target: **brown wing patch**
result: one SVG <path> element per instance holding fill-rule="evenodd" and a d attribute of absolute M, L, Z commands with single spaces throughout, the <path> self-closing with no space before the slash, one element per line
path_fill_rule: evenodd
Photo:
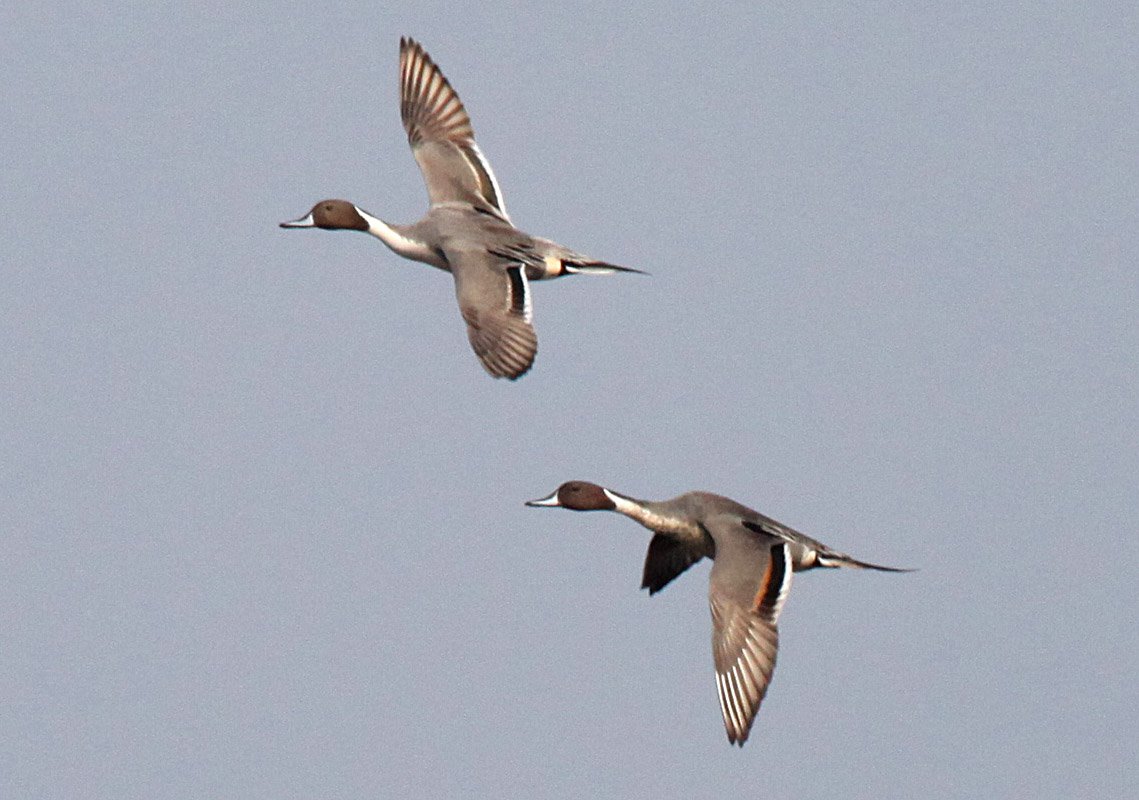
<path fill-rule="evenodd" d="M 771 546 L 767 567 L 753 602 L 753 611 L 774 623 L 778 618 L 789 591 L 793 572 L 787 544 L 782 541 Z"/>

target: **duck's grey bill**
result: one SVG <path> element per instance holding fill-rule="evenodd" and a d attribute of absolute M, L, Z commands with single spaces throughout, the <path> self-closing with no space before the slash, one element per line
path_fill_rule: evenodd
<path fill-rule="evenodd" d="M 279 227 L 286 228 L 291 228 L 314 227 L 315 225 L 312 214 L 311 213 L 303 218 L 293 221 L 279 223 Z"/>
<path fill-rule="evenodd" d="M 556 490 L 553 494 L 545 498 L 528 501 L 524 505 L 531 507 L 556 507 L 560 506 L 558 499 L 558 494 Z"/>

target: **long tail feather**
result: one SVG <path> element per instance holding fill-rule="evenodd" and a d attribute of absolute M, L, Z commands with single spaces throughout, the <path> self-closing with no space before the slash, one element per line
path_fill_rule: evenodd
<path fill-rule="evenodd" d="M 918 571 L 912 568 L 894 568 L 860 561 L 844 554 L 832 552 L 820 552 L 818 556 L 817 565 L 824 568 L 829 567 L 835 568 L 840 567 L 856 568 L 899 573 Z"/>
<path fill-rule="evenodd" d="M 607 262 L 595 261 L 564 261 L 564 272 L 571 274 L 593 274 L 597 275 L 612 274 L 620 272 L 643 274 L 650 274 L 642 270 L 615 265 Z"/>

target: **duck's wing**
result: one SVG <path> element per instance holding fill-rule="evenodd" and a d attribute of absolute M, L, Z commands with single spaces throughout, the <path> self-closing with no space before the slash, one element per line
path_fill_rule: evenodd
<path fill-rule="evenodd" d="M 469 342 L 485 369 L 494 377 L 516 380 L 530 369 L 537 351 L 537 337 L 531 322 L 532 314 L 529 283 L 522 264 L 503 264 L 488 253 L 467 253 L 449 254 L 460 311 L 467 326 Z"/>
<path fill-rule="evenodd" d="M 649 590 L 650 595 L 655 594 L 691 566 L 706 556 L 714 557 L 714 546 L 709 538 L 704 541 L 681 539 L 674 535 L 656 532 L 651 540 L 644 564 L 642 588 Z"/>
<path fill-rule="evenodd" d="M 509 220 L 498 183 L 488 162 L 476 144 L 469 117 L 457 94 L 439 69 L 419 43 L 409 38 L 400 38 L 400 111 L 411 149 L 423 175 L 432 205 L 450 202 L 465 202 L 490 211 L 505 220 Z"/>
<path fill-rule="evenodd" d="M 747 740 L 753 722 L 772 677 L 778 648 L 777 620 L 789 590 L 793 572 L 787 543 L 776 541 L 751 550 L 749 555 L 728 559 L 719 551 L 710 579 L 709 599 L 713 624 L 712 645 L 720 704 L 729 741 L 740 746 Z"/>

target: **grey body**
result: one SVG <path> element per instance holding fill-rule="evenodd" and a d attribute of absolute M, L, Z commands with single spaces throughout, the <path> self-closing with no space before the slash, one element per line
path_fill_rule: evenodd
<path fill-rule="evenodd" d="M 713 623 L 712 644 L 721 708 L 729 742 L 743 746 L 770 682 L 778 649 L 777 621 L 790 588 L 792 572 L 821 568 L 849 567 L 894 572 L 910 571 L 866 563 L 834 550 L 727 497 L 707 492 L 690 492 L 662 502 L 635 499 L 585 481 L 569 481 L 547 498 L 528 502 L 530 506 L 557 506 L 579 511 L 606 510 L 624 514 L 653 531 L 643 571 L 642 587 L 654 594 L 703 557 L 715 559 L 709 578 L 709 601 Z"/>
<path fill-rule="evenodd" d="M 411 39 L 400 39 L 400 111 L 411 149 L 425 180 L 430 200 L 429 212 L 418 222 L 406 226 L 387 223 L 344 200 L 319 201 L 305 218 L 280 225 L 287 228 L 313 227 L 362 231 L 377 237 L 396 253 L 452 273 L 461 314 L 467 326 L 470 343 L 485 369 L 493 376 L 517 379 L 531 367 L 537 351 L 537 336 L 533 329 L 529 282 L 580 273 L 599 274 L 639 271 L 599 261 L 523 231 L 511 224 L 495 175 L 475 142 L 469 118 L 455 91 L 421 46 Z"/>

